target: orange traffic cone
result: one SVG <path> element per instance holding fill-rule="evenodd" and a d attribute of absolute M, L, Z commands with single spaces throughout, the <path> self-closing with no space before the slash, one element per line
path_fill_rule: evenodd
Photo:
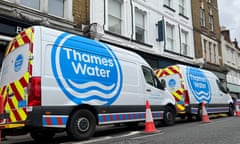
<path fill-rule="evenodd" d="M 202 121 L 205 122 L 210 122 L 207 111 L 205 105 L 204 101 L 203 103 L 202 101 Z"/>
<path fill-rule="evenodd" d="M 240 114 L 238 102 L 236 100 L 235 104 L 235 108 L 236 116 L 239 117 L 240 117 Z"/>
<path fill-rule="evenodd" d="M 150 107 L 149 101 L 147 99 L 146 103 L 146 107 L 145 122 L 145 130 L 143 130 L 147 133 L 152 133 L 157 131 L 155 127 L 153 119 L 152 114 Z"/>

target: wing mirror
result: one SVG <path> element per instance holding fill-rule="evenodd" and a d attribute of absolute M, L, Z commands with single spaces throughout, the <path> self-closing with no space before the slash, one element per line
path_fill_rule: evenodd
<path fill-rule="evenodd" d="M 165 89 L 166 87 L 166 81 L 163 79 L 161 79 L 160 82 L 160 87 L 161 89 Z"/>

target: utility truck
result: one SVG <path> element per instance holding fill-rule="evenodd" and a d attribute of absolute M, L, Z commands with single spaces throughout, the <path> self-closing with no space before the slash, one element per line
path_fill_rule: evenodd
<path fill-rule="evenodd" d="M 175 101 L 171 94 L 165 89 L 164 84 L 159 81 L 149 64 L 141 57 L 135 53 L 128 51 L 116 46 L 107 44 L 65 32 L 41 26 L 33 26 L 23 31 L 12 40 L 7 49 L 2 65 L 0 85 L 0 93 L 2 97 L 4 111 L 0 116 L 1 125 L 5 128 L 6 132 L 13 130 L 23 130 L 30 133 L 33 138 L 38 141 L 47 140 L 53 138 L 54 134 L 57 132 L 66 130 L 67 134 L 74 139 L 79 140 L 93 136 L 97 125 L 114 124 L 124 123 L 123 124 L 133 125 L 145 120 L 145 109 L 146 99 L 150 103 L 154 120 L 158 120 L 162 121 L 167 125 L 174 125 L 176 112 L 175 105 Z"/>

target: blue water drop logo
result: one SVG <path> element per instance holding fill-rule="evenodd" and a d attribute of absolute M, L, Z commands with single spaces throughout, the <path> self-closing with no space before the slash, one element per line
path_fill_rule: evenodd
<path fill-rule="evenodd" d="M 211 89 L 209 82 L 209 81 L 205 75 L 200 69 L 189 67 L 187 67 L 187 78 L 190 88 L 191 92 L 193 93 L 194 97 L 198 103 L 205 102 L 209 104 L 212 98 Z"/>
<path fill-rule="evenodd" d="M 99 42 L 66 33 L 62 33 L 57 39 L 52 49 L 51 55 L 52 61 L 52 67 L 53 73 L 58 84 L 67 97 L 73 102 L 77 104 L 92 102 L 99 104 L 108 105 L 112 104 L 118 97 L 121 91 L 122 87 L 122 72 L 120 64 L 117 57 L 111 49 L 111 48 L 106 45 Z"/>
<path fill-rule="evenodd" d="M 176 80 L 175 79 L 171 79 L 168 81 L 168 85 L 170 88 L 174 88 L 176 85 Z"/>
<path fill-rule="evenodd" d="M 16 57 L 14 64 L 14 71 L 16 72 L 20 71 L 21 68 L 23 64 L 23 56 L 24 55 L 20 54 Z"/>

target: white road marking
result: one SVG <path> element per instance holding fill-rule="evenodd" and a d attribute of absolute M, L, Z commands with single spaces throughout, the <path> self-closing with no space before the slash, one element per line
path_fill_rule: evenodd
<path fill-rule="evenodd" d="M 116 139 L 124 137 L 127 137 L 141 133 L 141 131 L 134 131 L 127 134 L 118 136 L 107 136 L 99 138 L 86 141 L 73 143 L 74 144 L 85 144 L 99 142 L 111 139 Z"/>
<path fill-rule="evenodd" d="M 147 134 L 145 136 L 141 136 L 133 138 L 130 138 L 134 140 L 141 139 L 154 136 L 158 135 L 162 135 L 164 133 L 161 132 L 157 132 L 159 133 Z"/>

